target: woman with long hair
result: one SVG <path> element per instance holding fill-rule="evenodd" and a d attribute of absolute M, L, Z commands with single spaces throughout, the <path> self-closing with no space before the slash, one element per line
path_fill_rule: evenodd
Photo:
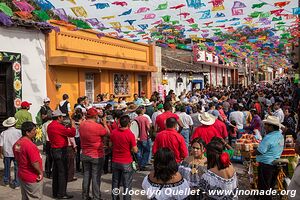
<path fill-rule="evenodd" d="M 207 172 L 203 174 L 198 187 L 206 193 L 203 195 L 209 199 L 217 200 L 222 199 L 237 199 L 237 196 L 234 196 L 234 194 L 237 189 L 237 176 L 234 168 L 230 161 L 229 153 L 223 151 L 224 149 L 224 145 L 218 141 L 213 140 L 206 146 L 207 156 Z M 210 194 L 208 190 L 232 191 L 229 195 L 226 191 L 223 196 L 218 195 Z"/>
<path fill-rule="evenodd" d="M 178 166 L 175 159 L 174 153 L 168 148 L 160 148 L 156 153 L 154 157 L 154 171 L 151 171 L 150 174 L 145 177 L 142 184 L 142 188 L 147 191 L 147 198 L 154 200 L 166 200 L 170 199 L 175 200 L 182 200 L 188 197 L 189 184 L 181 175 L 178 171 Z"/>
<path fill-rule="evenodd" d="M 286 129 L 284 133 L 286 134 L 284 135 L 292 135 L 295 140 L 297 139 L 296 124 L 295 116 L 293 115 L 295 115 L 294 111 L 290 108 L 288 108 L 284 110 L 284 114 L 285 114 L 283 125 L 284 125 Z"/>
<path fill-rule="evenodd" d="M 184 178 L 188 181 L 191 189 L 193 190 L 197 190 L 202 176 L 206 171 L 207 165 L 207 160 L 204 154 L 205 149 L 205 145 L 204 141 L 200 138 L 196 138 L 191 142 L 192 152 L 191 150 L 191 155 L 184 160 L 179 167 L 179 171 Z M 189 199 L 194 199 L 195 196 L 190 196 Z"/>

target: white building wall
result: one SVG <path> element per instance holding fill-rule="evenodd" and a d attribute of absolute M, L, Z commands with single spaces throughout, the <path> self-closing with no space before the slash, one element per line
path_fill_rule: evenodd
<path fill-rule="evenodd" d="M 47 94 L 46 87 L 46 69 L 45 46 L 45 35 L 39 31 L 23 29 L 23 28 L 0 28 L 0 51 L 17 53 L 21 53 L 22 69 L 22 100 L 27 101 L 32 103 L 30 110 L 34 119 L 42 104 L 43 98 L 45 98 Z"/>
<path fill-rule="evenodd" d="M 162 69 L 161 62 L 162 58 L 161 51 L 161 47 L 155 47 L 155 66 L 156 66 L 158 71 L 156 72 L 151 73 L 152 87 L 152 92 L 157 91 L 158 91 L 158 86 L 161 85 L 162 79 L 162 71 L 161 73 Z"/>

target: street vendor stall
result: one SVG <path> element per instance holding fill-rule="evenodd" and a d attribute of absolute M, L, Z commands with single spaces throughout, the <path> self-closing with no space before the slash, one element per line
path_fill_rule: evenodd
<path fill-rule="evenodd" d="M 253 135 L 245 134 L 241 139 L 237 140 L 235 147 L 236 151 L 240 151 L 240 154 L 244 163 L 247 167 L 248 171 L 250 184 L 253 189 L 257 189 L 258 173 L 257 169 L 259 164 L 256 160 L 256 156 L 253 155 L 254 150 L 258 148 L 259 142 L 255 139 Z M 286 189 L 284 183 L 287 178 L 292 178 L 294 171 L 298 158 L 294 148 L 294 144 L 291 136 L 286 136 L 284 149 L 279 160 L 275 164 L 278 168 L 279 172 L 277 178 L 277 188 L 275 188 L 279 190 Z"/>

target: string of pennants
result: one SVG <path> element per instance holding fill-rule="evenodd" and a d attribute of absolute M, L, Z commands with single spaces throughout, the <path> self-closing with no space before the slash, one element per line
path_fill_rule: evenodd
<path fill-rule="evenodd" d="M 282 56 L 286 54 L 286 48 L 298 43 L 300 33 L 298 28 L 299 22 L 300 8 L 297 1 L 251 0 L 240 0 L 236 1 L 222 0 L 127 0 L 120 1 L 95 0 L 12 0 L 10 4 L 0 1 L 0 22 L 6 26 L 12 25 L 11 17 L 18 17 L 27 20 L 36 20 L 46 23 L 50 20 L 66 25 L 70 30 L 85 29 L 93 29 L 100 32 L 96 35 L 100 38 L 107 35 L 119 38 L 126 38 L 136 42 L 154 42 L 162 47 L 178 48 L 190 50 L 196 46 L 203 50 L 213 52 L 226 62 L 233 61 L 235 57 L 255 59 L 257 57 L 269 58 L 277 63 L 284 63 Z M 191 44 L 187 44 L 186 39 L 192 40 Z M 265 59 L 268 65 L 273 62 Z"/>

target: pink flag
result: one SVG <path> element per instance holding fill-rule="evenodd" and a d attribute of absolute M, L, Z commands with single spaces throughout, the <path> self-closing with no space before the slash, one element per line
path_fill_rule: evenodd
<path fill-rule="evenodd" d="M 159 20 L 153 23 L 151 24 L 154 25 L 160 24 L 164 21 L 161 20 Z"/>
<path fill-rule="evenodd" d="M 191 14 L 189 13 L 185 13 L 187 12 L 178 14 L 178 16 L 183 16 L 185 18 Z"/>
<path fill-rule="evenodd" d="M 138 9 L 135 13 L 142 13 L 146 12 L 150 10 L 151 9 L 146 7 L 142 7 Z"/>
<path fill-rule="evenodd" d="M 146 14 L 143 19 L 153 19 L 157 16 L 155 14 Z"/>
<path fill-rule="evenodd" d="M 194 20 L 193 18 L 189 18 L 191 19 L 185 20 L 189 23 L 191 24 L 196 22 Z"/>
<path fill-rule="evenodd" d="M 19 10 L 31 13 L 31 12 L 36 9 L 32 8 L 34 7 L 32 6 L 24 0 L 19 1 L 13 0 L 13 3 Z"/>

